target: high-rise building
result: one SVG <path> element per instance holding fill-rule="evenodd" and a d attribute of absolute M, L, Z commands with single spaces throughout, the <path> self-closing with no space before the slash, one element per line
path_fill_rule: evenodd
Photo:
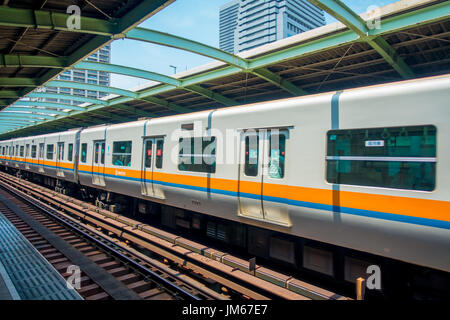
<path fill-rule="evenodd" d="M 58 75 L 57 80 L 66 80 L 84 83 L 94 84 L 106 86 L 110 86 L 110 74 L 107 72 L 87 70 L 77 69 L 72 69 L 74 70 L 65 71 Z M 44 87 L 38 90 L 41 92 L 56 93 L 93 98 L 100 98 L 105 96 L 108 94 L 103 92 L 79 89 L 75 89 L 60 87 Z M 107 45 L 89 56 L 85 61 L 93 61 L 97 62 L 110 63 L 111 51 L 111 46 Z M 76 105 L 83 103 L 82 101 L 63 99 L 46 98 L 44 99 L 40 98 L 37 100 L 43 101 Z"/>
<path fill-rule="evenodd" d="M 323 11 L 311 4 L 306 0 L 233 0 L 220 8 L 220 48 L 228 52 L 237 53 L 247 50 L 316 28 L 325 24 L 325 16 Z M 231 47 L 230 33 L 233 32 L 233 50 Z"/>
<path fill-rule="evenodd" d="M 219 45 L 222 50 L 232 53 L 234 53 L 234 36 L 238 20 L 239 4 L 240 0 L 234 0 L 229 2 L 220 8 L 220 14 L 219 21 L 220 25 L 219 27 L 220 31 L 219 38 Z"/>

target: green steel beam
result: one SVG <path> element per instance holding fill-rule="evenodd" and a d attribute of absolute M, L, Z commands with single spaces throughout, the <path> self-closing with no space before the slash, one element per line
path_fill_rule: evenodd
<path fill-rule="evenodd" d="M 29 94 L 25 97 L 32 98 L 55 99 L 59 99 L 75 101 L 81 101 L 87 103 L 95 104 L 108 105 L 108 101 L 103 100 L 99 99 L 86 97 L 82 96 L 66 94 L 57 93 L 43 92 L 34 92 Z"/>
<path fill-rule="evenodd" d="M 132 114 L 139 115 L 137 116 L 144 117 L 149 117 L 154 118 L 152 117 L 157 117 L 157 115 L 153 113 L 135 108 L 127 105 L 121 104 L 113 104 L 115 105 L 111 105 L 111 107 L 117 109 L 126 111 Z"/>
<path fill-rule="evenodd" d="M 133 98 L 137 98 L 137 94 L 131 91 L 113 87 L 99 85 L 95 84 L 83 83 L 71 81 L 55 80 L 51 80 L 44 86 L 49 87 L 60 87 L 76 89 L 88 90 L 97 91 L 129 97 Z"/>
<path fill-rule="evenodd" d="M 0 78 L 0 86 L 7 87 L 35 87 L 39 85 L 39 79 L 29 78 L 22 78 L 16 77 L 18 78 Z"/>
<path fill-rule="evenodd" d="M 402 77 L 406 79 L 414 77 L 414 73 L 404 61 L 388 43 L 382 37 L 377 37 L 369 36 L 370 31 L 365 20 L 364 20 L 341 1 L 337 0 L 307 0 L 328 13 L 345 25 L 378 52 Z"/>
<path fill-rule="evenodd" d="M 257 58 L 249 59 L 249 69 L 257 69 L 278 63 L 282 63 L 297 58 L 301 56 L 320 52 L 355 42 L 360 39 L 358 35 L 351 31 L 342 31 L 318 39 L 290 47 L 286 49 L 267 54 Z M 450 2 L 447 1 L 420 9 L 384 19 L 380 29 L 375 29 L 370 31 L 370 35 L 375 36 L 387 34 L 415 26 L 418 26 L 445 19 L 450 15 Z M 223 68 L 207 72 L 184 79 L 183 80 L 184 85 L 197 84 L 214 80 L 224 77 L 238 74 L 243 70 L 234 66 L 228 66 Z M 155 88 L 149 88 L 140 92 L 140 96 L 142 97 L 169 92 L 174 88 L 170 86 L 162 86 Z M 117 103 L 125 103 L 132 100 L 122 97 L 111 99 L 110 105 Z"/>
<path fill-rule="evenodd" d="M 433 22 L 441 20 L 450 16 L 450 1 L 444 1 L 439 3 L 416 10 L 409 11 L 403 14 L 390 18 L 383 19 L 381 25 L 380 23 L 380 28 L 375 28 L 369 31 L 369 36 L 377 36 L 385 34 L 390 32 L 394 30 L 399 31 L 403 30 L 412 26 L 418 27 Z"/>
<path fill-rule="evenodd" d="M 34 113 L 30 113 L 13 111 L 5 110 L 0 116 L 0 117 L 5 116 L 21 117 L 33 119 L 41 119 L 46 120 L 51 119 L 55 119 L 55 116 L 47 115 L 49 114 Z"/>
<path fill-rule="evenodd" d="M 101 110 L 95 110 L 90 112 L 97 114 L 108 119 L 112 119 L 121 122 L 125 122 L 130 121 L 130 118 L 129 118 L 122 116 L 117 115 L 110 112 L 105 111 Z"/>
<path fill-rule="evenodd" d="M 237 56 L 211 46 L 173 35 L 145 28 L 138 27 L 126 32 L 125 38 L 130 39 L 147 42 L 175 48 L 209 57 L 216 60 L 222 61 L 228 64 L 236 66 L 244 70 L 248 68 L 248 64 L 246 60 Z"/>
<path fill-rule="evenodd" d="M 291 60 L 307 54 L 315 53 L 358 41 L 360 39 L 358 35 L 351 31 L 341 31 L 321 38 L 316 40 L 293 46 L 287 49 L 281 50 L 253 59 L 249 59 L 249 69 L 256 69 Z M 450 13 L 450 2 L 447 1 L 430 6 L 417 10 L 410 11 L 393 17 L 384 18 L 380 29 L 374 29 L 369 31 L 369 36 L 376 36 L 389 34 L 395 31 L 403 30 L 415 26 L 420 26 L 428 23 L 447 19 Z M 239 74 L 243 69 L 232 66 L 228 66 L 219 69 L 203 73 L 183 79 L 183 84 L 187 86 L 191 84 L 198 84 L 227 76 Z M 109 106 L 133 112 L 134 108 L 122 104 L 135 99 L 127 97 L 119 97 L 109 100 Z M 166 92 L 173 90 L 173 86 L 165 85 L 154 88 L 149 88 L 139 92 L 140 97 L 144 97 Z M 98 36 L 91 44 L 92 52 L 95 48 L 95 41 L 99 44 L 103 41 L 105 37 Z M 153 117 L 155 115 L 151 114 L 140 114 L 143 116 Z M 88 55 L 87 49 L 84 48 L 84 53 Z M 71 59 L 76 59 L 75 53 Z M 81 53 L 77 55 L 81 57 Z M 19 132 L 27 132 L 22 130 Z"/>
<path fill-rule="evenodd" d="M 0 120 L 0 126 L 7 126 L 11 127 L 16 126 L 24 126 L 24 123 L 22 122 L 17 122 L 6 120 Z"/>
<path fill-rule="evenodd" d="M 59 68 L 59 69 L 63 68 L 68 67 L 67 62 L 67 57 L 59 57 L 37 56 L 30 56 L 22 55 L 14 54 L 16 55 L 7 54 L 9 55 L 0 54 L 0 67 L 34 67 L 55 68 Z"/>
<path fill-rule="evenodd" d="M 301 56 L 322 51 L 354 42 L 359 40 L 358 35 L 351 31 L 343 31 L 309 42 L 300 44 L 287 49 L 282 50 L 249 60 L 249 69 L 256 69 L 291 60 Z M 370 34 L 375 36 L 390 33 L 397 30 L 401 30 L 413 26 L 419 26 L 434 21 L 438 21 L 448 17 L 450 10 L 450 2 L 444 2 L 416 11 L 409 12 L 393 17 L 384 19 L 380 29 L 371 30 Z M 242 69 L 232 66 L 228 66 L 217 70 L 210 71 L 183 79 L 183 85 L 197 84 L 217 79 L 223 77 L 239 74 Z M 148 88 L 138 93 L 141 98 L 173 90 L 173 86 L 166 85 L 155 88 Z M 133 110 L 134 108 L 124 105 L 124 103 L 134 100 L 128 97 L 119 97 L 109 100 L 109 106 L 120 108 L 124 110 Z M 151 114 L 142 114 L 140 115 L 151 117 L 158 116 Z"/>
<path fill-rule="evenodd" d="M 37 121 L 38 120 L 33 120 L 25 118 L 20 118 L 12 116 L 2 116 L 1 118 L 0 116 L 0 120 L 3 120 L 7 122 L 8 120 L 12 120 L 12 122 L 17 122 L 15 123 L 23 122 L 27 122 L 36 123 Z"/>
<path fill-rule="evenodd" d="M 55 109 L 68 109 L 82 111 L 86 110 L 86 108 L 73 105 L 64 104 L 58 103 L 47 102 L 33 101 L 20 100 L 16 102 L 15 101 L 14 106 L 34 106 L 50 108 Z"/>
<path fill-rule="evenodd" d="M 153 96 L 150 96 L 146 97 L 140 97 L 137 99 L 150 102 L 164 107 L 171 110 L 181 113 L 187 113 L 192 112 L 192 110 L 167 101 Z"/>
<path fill-rule="evenodd" d="M 348 44 L 353 43 L 359 39 L 358 35 L 351 31 L 338 33 L 312 41 L 311 41 L 282 50 L 277 51 L 257 58 L 250 61 L 250 67 L 255 69 L 272 65 L 276 63 L 282 63 L 297 58 L 301 56 L 320 52 Z"/>
<path fill-rule="evenodd" d="M 246 72 L 249 72 L 289 92 L 294 95 L 302 95 L 307 93 L 300 89 L 293 84 L 285 80 L 282 80 L 281 77 L 266 69 L 262 70 L 263 69 L 254 70 L 250 68 L 248 60 L 208 45 L 173 35 L 153 30 L 138 27 L 126 33 L 126 38 L 141 41 L 167 46 L 209 57 L 213 59 L 221 61 L 233 66 L 237 67 Z"/>
<path fill-rule="evenodd" d="M 71 16 L 71 15 L 63 13 L 59 13 L 48 11 L 13 8 L 5 6 L 0 6 L 0 26 L 19 27 L 26 28 L 39 29 L 58 30 L 82 33 L 111 36 L 117 32 L 117 22 L 81 16 L 80 17 L 80 29 L 72 28 L 68 28 L 68 22 Z"/>
<path fill-rule="evenodd" d="M 161 74 L 153 72 L 130 67 L 120 65 L 88 61 L 83 61 L 78 63 L 73 67 L 76 69 L 84 69 L 88 70 L 101 71 L 118 74 L 146 79 L 173 85 L 173 86 L 177 87 L 181 86 L 181 81 L 177 79 Z"/>
<path fill-rule="evenodd" d="M 238 105 L 238 102 L 232 99 L 230 99 L 218 93 L 213 91 L 214 90 L 207 89 L 199 85 L 193 85 L 184 87 L 187 90 L 201 95 L 210 99 L 218 102 L 226 106 L 231 106 Z"/>
<path fill-rule="evenodd" d="M 251 73 L 287 91 L 296 96 L 300 95 L 304 95 L 308 94 L 307 92 L 302 89 L 301 89 L 290 82 L 285 80 L 280 76 L 270 71 L 266 68 L 260 68 L 252 71 Z"/>
<path fill-rule="evenodd" d="M 250 68 L 256 68 L 268 66 L 276 63 L 280 63 L 294 59 L 304 55 L 321 52 L 326 50 L 355 42 L 360 39 L 358 35 L 350 30 L 337 33 L 312 41 L 311 41 L 269 54 L 250 60 Z M 369 31 L 369 36 L 379 36 L 406 29 L 412 27 L 416 27 L 444 19 L 447 19 L 450 14 L 450 2 L 447 1 L 417 10 L 409 11 L 403 14 L 388 18 L 383 18 L 380 29 L 374 29 Z"/>
<path fill-rule="evenodd" d="M 83 61 L 75 65 L 74 69 L 81 69 L 101 71 L 146 79 L 159 82 L 190 91 L 209 98 L 225 105 L 228 106 L 239 104 L 237 102 L 211 90 L 202 87 L 198 85 L 186 86 L 183 85 L 183 81 L 169 76 L 149 71 L 128 67 L 119 65 L 87 61 Z"/>
<path fill-rule="evenodd" d="M 3 90 L 1 91 L 0 92 L 0 98 L 17 98 L 21 97 L 20 91 L 10 90 Z"/>
<path fill-rule="evenodd" d="M 112 33 L 128 32 L 128 31 L 165 6 L 173 2 L 173 0 L 144 0 L 132 10 L 128 11 L 121 19 L 114 19 L 110 22 L 103 20 L 93 19 L 81 17 L 82 30 L 71 30 L 71 31 L 91 33 L 97 35 L 71 54 L 66 57 L 66 65 L 72 65 L 82 60 L 87 56 L 112 41 Z M 67 29 L 66 25 L 67 21 L 68 15 L 52 13 L 44 11 L 38 11 L 8 8 L 4 6 L 0 12 L 0 25 L 9 25 L 36 28 Z M 39 85 L 43 85 L 59 73 L 61 69 L 52 68 L 39 79 Z M 20 92 L 21 96 L 29 93 L 32 89 L 25 88 Z M 26 133 L 30 129 L 25 130 L 21 130 L 20 133 Z"/>
<path fill-rule="evenodd" d="M 26 107 L 15 106 L 11 106 L 7 108 L 2 111 L 16 111 L 33 112 L 41 114 L 50 114 L 67 115 L 70 113 L 58 110 L 44 108 Z M 2 113 L 0 113 L 0 114 L 4 114 Z"/>

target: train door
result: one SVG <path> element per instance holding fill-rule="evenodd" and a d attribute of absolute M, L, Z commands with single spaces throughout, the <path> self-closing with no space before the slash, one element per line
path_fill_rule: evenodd
<path fill-rule="evenodd" d="M 94 152 L 93 156 L 92 173 L 92 183 L 96 185 L 103 186 L 105 186 L 104 174 L 105 160 L 105 142 L 106 141 L 103 140 L 99 141 L 95 141 L 94 144 L 93 152 Z"/>
<path fill-rule="evenodd" d="M 280 188 L 284 188 L 286 183 L 285 176 L 285 163 L 286 143 L 288 136 L 288 132 L 284 130 L 273 129 L 269 130 L 265 130 L 255 131 L 247 131 L 241 137 L 241 160 L 239 180 L 239 201 L 240 215 L 268 221 L 278 224 L 285 225 L 290 225 L 290 221 L 288 211 L 288 206 L 278 201 L 274 202 L 268 200 L 271 195 L 275 194 L 279 194 Z"/>
<path fill-rule="evenodd" d="M 163 162 L 164 144 L 164 138 L 145 138 L 143 144 L 144 148 L 143 157 L 143 169 L 141 175 L 141 188 L 142 194 L 152 197 L 160 198 L 164 198 L 163 192 L 158 181 L 158 174 L 162 169 Z"/>
<path fill-rule="evenodd" d="M 64 177 L 63 163 L 64 159 L 64 142 L 58 142 L 57 144 L 57 148 L 56 167 L 56 172 L 57 176 L 62 177 Z"/>
<path fill-rule="evenodd" d="M 38 172 L 44 173 L 44 157 L 45 143 L 39 143 L 38 161 Z"/>
<path fill-rule="evenodd" d="M 262 165 L 263 169 L 262 186 L 264 219 L 271 222 L 287 226 L 290 226 L 291 224 L 288 212 L 288 205 L 280 201 L 268 201 L 269 197 L 276 195 L 278 199 L 280 194 L 287 197 L 288 190 L 282 190 L 287 187 L 285 170 L 286 146 L 288 140 L 289 134 L 287 130 L 272 129 L 267 131 L 265 135 L 264 143 L 263 161 Z"/>
<path fill-rule="evenodd" d="M 263 163 L 262 151 L 264 147 L 264 131 L 246 131 L 241 135 L 240 144 L 240 167 L 238 188 L 239 202 L 239 214 L 243 216 L 260 219 L 264 219 L 264 215 L 262 205 L 262 161 Z"/>

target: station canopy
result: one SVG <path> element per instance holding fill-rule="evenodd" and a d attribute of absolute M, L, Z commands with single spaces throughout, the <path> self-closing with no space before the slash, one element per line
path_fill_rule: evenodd
<path fill-rule="evenodd" d="M 449 73 L 450 69 L 450 1 L 416 0 L 403 0 L 360 15 L 356 14 L 340 0 L 308 0 L 334 17 L 337 22 L 235 55 L 207 45 L 169 34 L 135 26 L 174 1 L 152 0 L 144 1 L 98 0 L 82 1 L 81 29 L 68 29 L 66 8 L 74 1 L 34 1 L 6 0 L 0 10 L 0 103 L 0 139 L 33 135 L 107 123 L 117 123 L 135 120 L 143 117 L 150 118 L 317 93 Z M 126 66 L 82 60 L 97 50 L 115 40 L 124 38 L 176 48 L 212 58 L 214 62 L 170 76 Z M 145 79 L 149 82 L 132 90 L 54 79 L 59 73 L 73 68 L 107 72 Z M 109 96 L 99 99 L 37 91 L 42 86 L 59 87 L 106 92 Z M 43 98 L 64 99 L 85 102 L 80 105 L 43 102 Z"/>

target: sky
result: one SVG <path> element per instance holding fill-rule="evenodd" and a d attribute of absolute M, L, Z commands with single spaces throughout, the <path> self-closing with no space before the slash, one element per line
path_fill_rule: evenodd
<path fill-rule="evenodd" d="M 219 48 L 219 8 L 230 0 L 176 0 L 176 1 L 142 23 L 140 27 L 148 28 L 172 34 L 193 40 Z M 174 65 L 178 73 L 213 61 L 212 59 L 175 49 L 128 39 L 123 39 L 112 42 L 111 63 L 133 67 L 169 75 L 174 74 Z M 353 10 L 358 13 L 366 12 L 368 7 L 375 5 L 380 7 L 398 0 L 344 0 L 343 2 Z M 148 82 L 148 80 L 112 74 L 111 79 L 111 86 L 126 89 Z M 326 13 L 326 24 L 337 21 Z"/>

